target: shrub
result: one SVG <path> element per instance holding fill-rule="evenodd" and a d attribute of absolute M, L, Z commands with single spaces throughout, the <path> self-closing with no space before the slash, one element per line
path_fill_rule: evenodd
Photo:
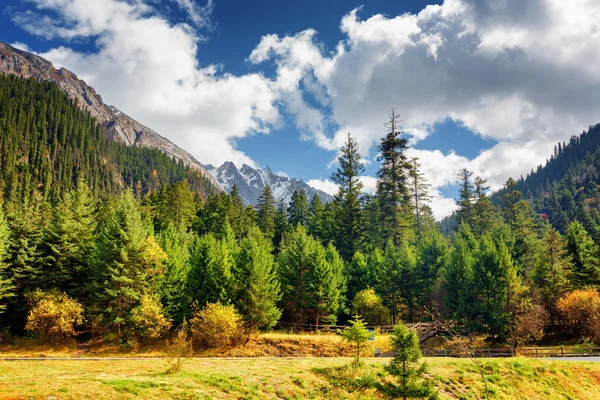
<path fill-rule="evenodd" d="M 600 342 L 600 293 L 594 289 L 592 290 L 576 290 L 567 294 L 558 300 L 557 307 L 561 315 L 561 321 L 569 332 L 581 336 L 593 337 L 596 342 Z"/>
<path fill-rule="evenodd" d="M 377 294 L 374 289 L 368 288 L 357 293 L 352 303 L 353 312 L 362 316 L 368 325 L 388 325 L 390 314 L 388 308 L 384 306 L 381 299 Z"/>
<path fill-rule="evenodd" d="M 181 368 L 184 362 L 188 359 L 192 357 L 193 353 L 192 341 L 189 332 L 189 326 L 187 320 L 184 320 L 173 339 L 169 341 L 167 349 L 167 357 L 166 359 L 168 367 L 167 372 L 168 374 L 178 372 Z"/>
<path fill-rule="evenodd" d="M 203 346 L 208 347 L 219 347 L 233 344 L 241 337 L 242 329 L 242 322 L 241 317 L 235 309 L 233 305 L 223 305 L 219 302 L 215 303 L 208 303 L 203 310 L 195 311 L 190 321 L 193 339 Z"/>
<path fill-rule="evenodd" d="M 514 331 L 515 342 L 520 344 L 527 343 L 531 340 L 536 342 L 542 339 L 546 328 L 550 320 L 550 315 L 546 310 L 543 305 L 535 304 L 527 302 L 521 306 L 517 314 L 515 330 Z"/>
<path fill-rule="evenodd" d="M 141 341 L 145 341 L 149 339 L 156 339 L 160 338 L 168 331 L 172 324 L 172 322 L 166 318 L 162 305 L 159 301 L 150 295 L 147 294 L 142 296 L 140 305 L 132 310 L 131 315 L 131 321 L 136 332 Z"/>
<path fill-rule="evenodd" d="M 71 298 L 64 293 L 58 292 L 42 292 L 39 289 L 27 295 L 27 298 L 30 308 L 25 329 L 34 332 L 42 343 L 56 341 L 63 339 L 76 334 L 74 327 L 83 323 L 83 306 L 75 300 Z"/>

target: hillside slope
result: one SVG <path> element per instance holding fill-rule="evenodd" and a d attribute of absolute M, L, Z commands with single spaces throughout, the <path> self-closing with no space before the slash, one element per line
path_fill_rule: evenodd
<path fill-rule="evenodd" d="M 110 139 L 131 146 L 156 148 L 170 157 L 180 160 L 186 165 L 199 171 L 218 191 L 222 191 L 220 185 L 204 168 L 194 157 L 151 129 L 141 124 L 116 108 L 105 104 L 99 94 L 91 87 L 73 73 L 65 68 L 55 69 L 51 62 L 31 53 L 19 50 L 0 41 L 0 74 L 14 75 L 25 78 L 33 78 L 37 80 L 55 82 L 59 88 L 75 101 L 81 109 L 90 113 L 102 127 L 105 136 Z"/>

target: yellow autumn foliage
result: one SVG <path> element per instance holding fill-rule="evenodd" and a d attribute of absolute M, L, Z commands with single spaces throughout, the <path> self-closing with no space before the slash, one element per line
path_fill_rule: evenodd
<path fill-rule="evenodd" d="M 204 309 L 194 312 L 190 321 L 193 339 L 202 345 L 208 347 L 219 347 L 233 344 L 241 337 L 242 331 L 242 321 L 241 317 L 233 305 L 223 305 L 219 302 L 215 303 L 208 303 Z"/>
<path fill-rule="evenodd" d="M 146 294 L 141 297 L 140 305 L 132 310 L 131 315 L 131 319 L 134 328 L 140 339 L 144 340 L 161 338 L 169 330 L 173 323 L 166 317 L 161 303 L 149 294 Z"/>
<path fill-rule="evenodd" d="M 30 308 L 25 329 L 33 332 L 37 335 L 41 342 L 56 341 L 76 334 L 74 327 L 83 323 L 83 307 L 80 303 L 61 292 L 43 292 L 39 289 L 27 295 Z"/>

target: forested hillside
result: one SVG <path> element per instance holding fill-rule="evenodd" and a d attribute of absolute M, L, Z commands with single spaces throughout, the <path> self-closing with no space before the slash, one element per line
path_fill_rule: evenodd
<path fill-rule="evenodd" d="M 160 338 L 189 323 L 195 335 L 205 333 L 203 321 L 220 320 L 217 339 L 240 327 L 252 332 L 280 326 L 344 322 L 357 312 L 371 325 L 438 319 L 450 320 L 465 334 L 483 333 L 494 341 L 518 342 L 588 337 L 600 341 L 600 294 L 600 250 L 584 224 L 567 218 L 564 236 L 539 215 L 518 189 L 518 183 L 509 178 L 496 207 L 488 196 L 486 182 L 464 169 L 460 174 L 461 186 L 456 217 L 460 223 L 449 239 L 441 234 L 430 211 L 427 178 L 420 172 L 418 160 L 406 158 L 408 144 L 401 131 L 397 113 L 393 109 L 378 149 L 380 154 L 376 195 L 363 194 L 359 177 L 364 170 L 356 141 L 350 136 L 340 150 L 339 165 L 331 179 L 340 187 L 333 201 L 324 205 L 318 196 L 308 199 L 304 191 L 295 191 L 289 206 L 275 199 L 270 187 L 266 186 L 256 207 L 244 206 L 237 188 L 204 199 L 194 193 L 201 180 L 158 152 L 106 142 L 91 117 L 76 108 L 53 84 L 3 77 L 1 91 L 3 205 L 0 209 L 0 325 L 5 328 L 0 339 L 23 333 L 44 340 L 68 336 L 77 331 L 88 331 L 95 337 L 127 344 Z"/>
<path fill-rule="evenodd" d="M 203 177 L 155 149 L 131 147 L 105 139 L 100 126 L 88 113 L 80 110 L 66 94 L 59 90 L 55 83 L 23 79 L 13 76 L 0 75 L 0 188 L 9 203 L 22 202 L 30 198 L 38 190 L 44 199 L 55 202 L 80 179 L 87 183 L 96 198 L 119 193 L 126 187 L 132 187 L 140 194 L 159 190 L 162 186 L 187 178 L 193 190 L 205 198 L 215 191 L 210 182 Z"/>
<path fill-rule="evenodd" d="M 544 167 L 540 165 L 534 173 L 533 169 L 525 178 L 519 179 L 516 183 L 516 188 L 524 194 L 526 198 L 532 202 L 535 211 L 540 214 L 562 233 L 565 233 L 569 222 L 575 220 L 580 221 L 595 239 L 599 239 L 600 213 L 600 193 L 598 189 L 600 182 L 600 125 L 594 125 L 580 135 L 571 137 L 568 143 L 558 143 L 549 159 Z M 506 192 L 501 190 L 496 197 L 498 199 Z"/>

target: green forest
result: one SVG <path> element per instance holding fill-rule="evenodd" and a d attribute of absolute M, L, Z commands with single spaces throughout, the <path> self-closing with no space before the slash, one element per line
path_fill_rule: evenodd
<path fill-rule="evenodd" d="M 397 112 L 392 110 L 379 146 L 377 193 L 365 194 L 359 179 L 364 170 L 357 143 L 350 134 L 340 153 L 338 167 L 331 179 L 340 187 L 334 201 L 323 205 L 317 196 L 309 200 L 303 191 L 295 192 L 289 205 L 277 200 L 267 185 L 257 207 L 245 206 L 235 186 L 230 194 L 218 193 L 203 176 L 155 150 L 127 146 L 106 140 L 99 125 L 53 84 L 0 75 L 0 331 L 0 341 L 13 335 L 38 335 L 41 339 L 73 333 L 72 328 L 106 340 L 143 341 L 163 337 L 217 304 L 233 309 L 248 332 L 294 326 L 345 323 L 357 313 L 371 326 L 439 319 L 453 321 L 461 335 L 484 334 L 493 342 L 516 343 L 586 339 L 600 342 L 600 265 L 598 200 L 600 127 L 595 127 L 565 144 L 559 144 L 547 165 L 516 181 L 510 178 L 500 192 L 492 195 L 486 182 L 466 169 L 459 172 L 460 188 L 455 216 L 440 227 L 432 217 L 427 181 L 416 159 L 410 159 Z M 50 320 L 57 309 L 70 311 L 74 316 L 67 330 Z"/>

